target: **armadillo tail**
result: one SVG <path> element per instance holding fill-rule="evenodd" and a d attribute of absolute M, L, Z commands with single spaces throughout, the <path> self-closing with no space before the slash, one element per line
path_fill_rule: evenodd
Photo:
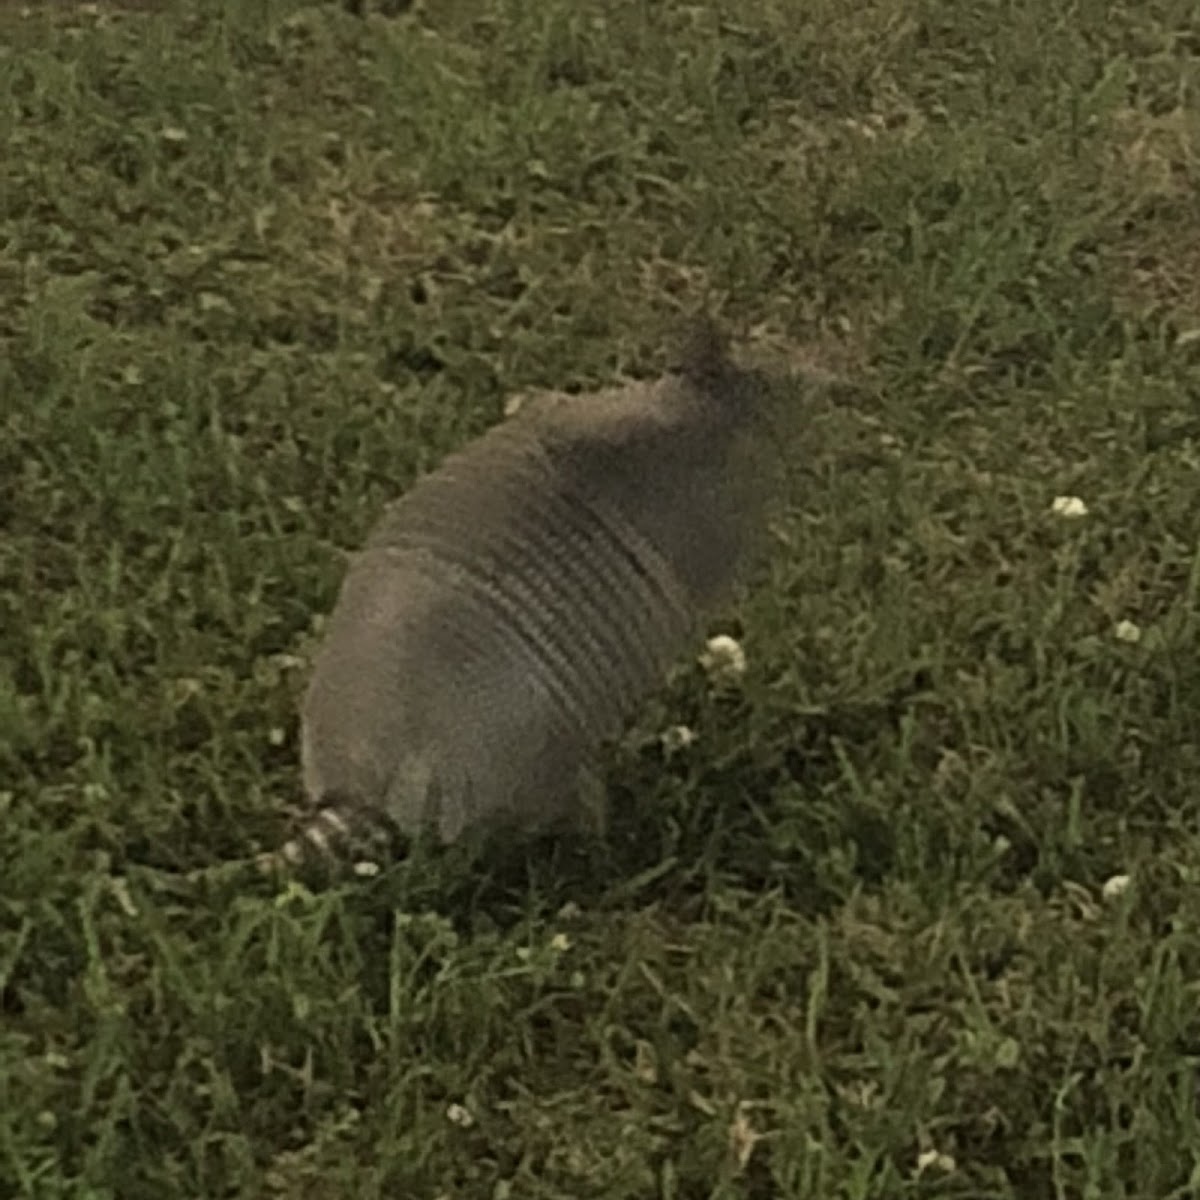
<path fill-rule="evenodd" d="M 332 804 L 320 808 L 296 836 L 277 849 L 258 856 L 255 863 L 263 874 L 279 874 L 310 867 L 319 867 L 330 870 L 346 863 L 352 854 L 377 852 L 385 841 L 390 855 L 395 835 L 393 830 L 383 827 L 380 817 L 360 806 L 340 806 Z"/>

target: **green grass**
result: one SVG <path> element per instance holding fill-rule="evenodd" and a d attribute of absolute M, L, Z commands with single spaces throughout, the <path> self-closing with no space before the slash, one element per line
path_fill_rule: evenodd
<path fill-rule="evenodd" d="M 690 7 L 623 0 L 438 0 L 405 13 L 247 0 L 77 5 L 0 6 L 0 1004 L 0 1196 L 95 1200 L 376 1197 L 428 1200 L 894 1198 L 1164 1200 L 1200 1192 L 1200 630 L 1200 17 L 1192 0 L 728 0 Z M 500 414 L 507 394 L 656 371 L 675 315 L 702 302 L 732 327 L 854 380 L 859 398 L 819 420 L 795 452 L 804 480 L 764 578 L 714 627 L 742 632 L 750 666 L 741 688 L 714 693 L 687 662 L 611 755 L 612 836 L 588 855 L 565 843 L 499 845 L 485 866 L 431 856 L 329 889 L 169 880 L 278 842 L 299 803 L 295 711 L 315 617 L 331 607 L 345 559 L 390 496 Z M 664 762 L 656 734 L 683 722 L 700 740 Z M 1086 518 L 1054 516 L 1057 495 L 1081 496 Z"/>

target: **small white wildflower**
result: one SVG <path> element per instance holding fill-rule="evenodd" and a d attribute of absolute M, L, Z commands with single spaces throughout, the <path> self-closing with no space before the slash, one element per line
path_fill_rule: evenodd
<path fill-rule="evenodd" d="M 935 1169 L 948 1174 L 956 1170 L 956 1162 L 953 1157 L 934 1149 L 930 1149 L 919 1153 L 916 1164 L 917 1174 L 921 1174 L 930 1169 Z"/>
<path fill-rule="evenodd" d="M 559 953 L 567 951 L 571 946 L 571 941 L 567 934 L 562 932 L 558 932 L 551 938 L 550 943 L 551 949 Z"/>
<path fill-rule="evenodd" d="M 1117 623 L 1114 629 L 1114 634 L 1117 639 L 1126 643 L 1135 644 L 1141 640 L 1141 629 L 1137 624 L 1127 619 L 1124 619 Z"/>
<path fill-rule="evenodd" d="M 356 876 L 366 878 L 376 877 L 380 872 L 381 868 L 379 864 L 373 861 L 367 860 L 362 860 L 353 863 L 353 871 Z"/>
<path fill-rule="evenodd" d="M 744 650 L 737 640 L 727 635 L 718 635 L 709 639 L 699 661 L 710 676 L 717 679 L 731 680 L 742 676 L 746 669 L 746 658 Z"/>
<path fill-rule="evenodd" d="M 284 729 L 280 727 L 272 727 L 268 733 L 268 741 L 270 745 L 278 747 L 283 745 L 286 740 L 286 733 Z"/>
<path fill-rule="evenodd" d="M 687 748 L 696 742 L 697 736 L 695 732 L 685 725 L 676 725 L 668 728 L 660 736 L 660 742 L 665 753 L 669 755 Z"/>
<path fill-rule="evenodd" d="M 166 141 L 176 143 L 181 143 L 188 140 L 188 135 L 185 129 L 174 126 L 166 126 L 160 132 L 160 136 Z"/>
<path fill-rule="evenodd" d="M 1085 517 L 1088 513 L 1088 509 L 1084 501 L 1076 496 L 1058 496 L 1053 499 L 1051 509 L 1054 514 L 1062 517 L 1074 519 Z"/>
<path fill-rule="evenodd" d="M 458 1103 L 451 1103 L 446 1110 L 446 1119 L 460 1128 L 469 1128 L 474 1125 L 475 1118 L 468 1108 Z"/>
<path fill-rule="evenodd" d="M 1129 888 L 1132 882 L 1132 877 L 1127 874 L 1116 874 L 1107 879 L 1102 886 L 1102 895 L 1104 899 L 1111 900 L 1122 896 Z"/>

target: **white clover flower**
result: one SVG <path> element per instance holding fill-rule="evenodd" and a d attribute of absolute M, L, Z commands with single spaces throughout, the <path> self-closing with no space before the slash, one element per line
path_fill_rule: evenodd
<path fill-rule="evenodd" d="M 1124 619 L 1117 623 L 1114 629 L 1114 634 L 1117 639 L 1126 643 L 1135 644 L 1140 641 L 1142 632 L 1137 623 Z"/>
<path fill-rule="evenodd" d="M 272 727 L 268 732 L 268 741 L 271 746 L 276 747 L 282 746 L 286 740 L 286 731 L 280 727 Z"/>
<path fill-rule="evenodd" d="M 380 873 L 381 868 L 378 863 L 368 860 L 363 860 L 353 863 L 353 871 L 356 876 L 366 878 L 370 878 L 376 876 Z"/>
<path fill-rule="evenodd" d="M 1080 497 L 1060 495 L 1054 498 L 1050 509 L 1054 514 L 1065 518 L 1074 519 L 1081 518 L 1088 515 L 1088 509 L 1084 501 Z"/>
<path fill-rule="evenodd" d="M 711 677 L 718 680 L 731 681 L 743 676 L 746 669 L 746 658 L 744 650 L 737 640 L 727 635 L 718 635 L 709 639 L 699 661 Z"/>
<path fill-rule="evenodd" d="M 1109 900 L 1118 898 L 1127 892 L 1132 882 L 1132 877 L 1128 874 L 1116 874 L 1107 879 L 1102 886 L 1101 892 L 1104 899 Z"/>
<path fill-rule="evenodd" d="M 689 747 L 695 743 L 698 735 L 688 727 L 683 725 L 676 725 L 668 728 L 660 736 L 660 742 L 665 753 L 669 755 Z"/>
<path fill-rule="evenodd" d="M 458 1103 L 451 1103 L 446 1110 L 446 1119 L 460 1128 L 470 1128 L 474 1124 L 475 1118 L 468 1108 Z"/>
<path fill-rule="evenodd" d="M 921 1174 L 928 1170 L 933 1169 L 946 1173 L 955 1172 L 957 1164 L 953 1157 L 934 1149 L 930 1149 L 922 1152 L 918 1155 L 916 1164 L 917 1174 Z"/>
<path fill-rule="evenodd" d="M 561 953 L 567 951 L 571 946 L 571 941 L 567 934 L 562 932 L 555 933 L 550 941 L 550 948 L 555 951 Z"/>

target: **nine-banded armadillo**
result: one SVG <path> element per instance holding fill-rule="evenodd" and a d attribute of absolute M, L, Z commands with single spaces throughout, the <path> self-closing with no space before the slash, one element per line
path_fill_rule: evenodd
<path fill-rule="evenodd" d="M 301 714 L 304 788 L 317 813 L 298 837 L 259 862 L 265 868 L 299 863 L 381 825 L 410 836 L 428 828 L 447 844 L 471 827 L 501 822 L 526 828 L 595 818 L 593 754 L 664 675 L 710 610 L 729 593 L 762 518 L 763 462 L 739 454 L 762 435 L 774 386 L 764 375 L 733 365 L 714 326 L 703 320 L 689 339 L 678 370 L 656 380 L 579 396 L 543 395 L 448 459 L 390 507 L 348 572 L 320 648 Z"/>

